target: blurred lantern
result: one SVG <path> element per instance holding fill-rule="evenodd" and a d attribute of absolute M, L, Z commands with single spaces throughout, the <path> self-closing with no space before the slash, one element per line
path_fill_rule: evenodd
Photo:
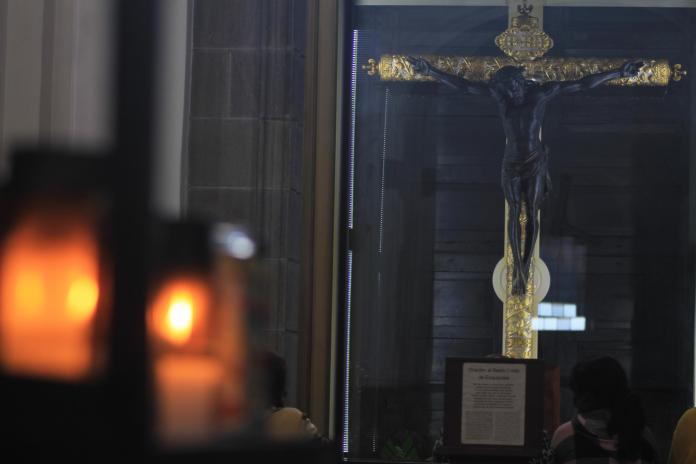
<path fill-rule="evenodd" d="M 100 159 L 56 154 L 22 153 L 15 159 L 11 181 L 3 194 L 3 227 L 0 242 L 0 366 L 6 374 L 66 381 L 77 381 L 94 377 L 104 365 L 106 350 L 104 331 L 108 310 L 109 282 L 104 250 L 102 233 L 106 216 L 106 198 L 100 191 Z"/>
<path fill-rule="evenodd" d="M 153 372 L 156 435 L 163 446 L 189 446 L 210 443 L 238 429 L 247 417 L 246 352 L 246 314 L 245 275 L 238 260 L 222 247 L 217 246 L 208 226 L 191 222 L 170 224 L 164 227 L 156 241 L 159 245 L 153 289 L 148 310 L 148 323 Z M 244 234 L 249 243 L 254 243 Z"/>

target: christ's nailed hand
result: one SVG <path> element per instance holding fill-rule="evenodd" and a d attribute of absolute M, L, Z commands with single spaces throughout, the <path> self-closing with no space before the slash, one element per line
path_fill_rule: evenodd
<path fill-rule="evenodd" d="M 636 61 L 631 61 L 624 63 L 620 69 L 622 77 L 633 77 L 637 75 L 642 67 L 645 65 L 645 62 L 641 60 L 634 60 Z"/>
<path fill-rule="evenodd" d="M 414 72 L 424 75 L 429 75 L 431 68 L 430 64 L 425 60 L 421 58 L 417 58 L 410 56 L 406 57 L 406 58 L 413 68 Z"/>

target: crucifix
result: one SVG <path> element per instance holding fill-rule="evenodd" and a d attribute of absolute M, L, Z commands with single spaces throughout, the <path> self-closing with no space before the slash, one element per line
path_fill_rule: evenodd
<path fill-rule="evenodd" d="M 626 86 L 649 85 L 667 85 L 671 79 L 678 81 L 686 74 L 678 64 L 671 68 L 666 60 L 633 59 L 549 58 L 539 60 L 553 45 L 552 39 L 540 28 L 538 18 L 531 15 L 534 7 L 526 2 L 517 6 L 518 16 L 511 18 L 510 28 L 496 38 L 496 44 L 507 54 L 508 58 L 488 57 L 459 57 L 383 55 L 378 66 L 372 58 L 364 68 L 371 74 L 379 73 L 384 81 L 412 81 L 433 80 L 465 93 L 490 96 L 496 101 L 506 137 L 506 144 L 502 162 L 501 183 L 506 202 L 505 250 L 502 262 L 505 268 L 503 335 L 503 354 L 514 358 L 533 358 L 537 353 L 536 333 L 532 330 L 531 322 L 536 313 L 536 305 L 544 296 L 539 284 L 540 276 L 535 280 L 535 269 L 545 270 L 538 253 L 540 210 L 551 185 L 548 170 L 548 149 L 543 141 L 541 131 L 547 103 L 557 96 L 591 89 L 603 84 Z"/>

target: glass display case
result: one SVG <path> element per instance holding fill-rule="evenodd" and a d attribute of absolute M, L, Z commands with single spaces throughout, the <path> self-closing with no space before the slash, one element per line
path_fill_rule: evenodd
<path fill-rule="evenodd" d="M 552 187 L 540 207 L 539 255 L 535 275 L 549 286 L 545 295 L 537 295 L 531 316 L 534 355 L 561 368 L 561 420 L 569 419 L 575 409 L 567 378 L 576 361 L 603 354 L 620 361 L 644 403 L 648 422 L 664 455 L 677 419 L 694 401 L 694 241 L 696 230 L 696 116 L 694 76 L 684 73 L 696 69 L 696 9 L 659 2 L 664 7 L 637 7 L 628 2 L 604 2 L 611 7 L 537 6 L 530 12 L 550 41 L 538 34 L 522 45 L 507 36 L 497 40 L 523 12 L 515 5 L 480 6 L 486 2 L 402 2 L 365 0 L 352 2 L 348 13 L 345 49 L 350 67 L 345 88 L 343 240 L 342 365 L 341 443 L 346 459 L 424 461 L 431 457 L 442 430 L 445 358 L 503 354 L 510 335 L 504 305 L 494 289 L 494 270 L 506 251 L 506 177 L 500 173 L 512 142 L 502 102 L 489 92 L 490 79 L 503 65 L 523 66 L 528 84 L 551 89 L 590 75 L 616 70 L 627 60 L 641 60 L 639 75 L 620 74 L 606 83 L 570 88 L 565 84 L 547 95 L 541 133 Z M 424 57 L 433 67 L 469 82 L 455 87 L 431 78 L 408 57 Z M 518 57 L 504 53 L 505 46 L 517 47 Z"/>

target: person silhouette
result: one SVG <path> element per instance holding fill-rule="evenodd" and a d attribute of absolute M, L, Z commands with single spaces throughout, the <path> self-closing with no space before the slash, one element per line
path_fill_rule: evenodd
<path fill-rule="evenodd" d="M 558 464 L 574 463 L 576 464 L 605 462 L 643 464 L 659 462 L 655 441 L 645 423 L 644 411 L 639 397 L 630 390 L 626 373 L 618 362 L 610 357 L 601 357 L 578 363 L 572 370 L 570 381 L 577 413 L 572 420 L 559 426 L 553 435 L 551 446 L 554 462 Z"/>

